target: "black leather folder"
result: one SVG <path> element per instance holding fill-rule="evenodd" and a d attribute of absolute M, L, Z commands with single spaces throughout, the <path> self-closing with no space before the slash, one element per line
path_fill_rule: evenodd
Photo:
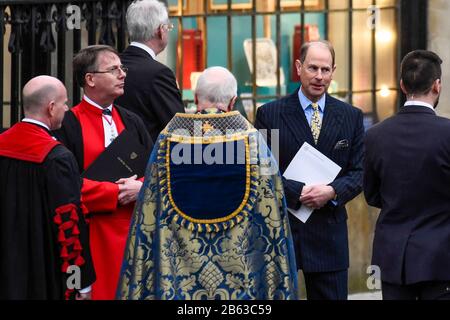
<path fill-rule="evenodd" d="M 139 177 L 144 176 L 146 167 L 151 151 L 145 148 L 133 134 L 126 130 L 123 130 L 121 134 L 113 141 L 81 175 L 84 178 L 96 181 L 105 181 L 114 182 L 122 178 L 127 178 L 136 174 Z"/>

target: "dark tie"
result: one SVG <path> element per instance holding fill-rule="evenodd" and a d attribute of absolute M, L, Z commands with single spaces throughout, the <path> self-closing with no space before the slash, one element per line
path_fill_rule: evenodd
<path fill-rule="evenodd" d="M 112 118 L 112 113 L 108 108 L 106 108 L 102 110 L 103 118 L 105 119 L 109 126 L 110 130 L 110 139 L 108 145 L 117 137 L 114 128 L 114 121 Z M 107 116 L 111 117 L 110 119 L 109 119 L 103 116 Z"/>

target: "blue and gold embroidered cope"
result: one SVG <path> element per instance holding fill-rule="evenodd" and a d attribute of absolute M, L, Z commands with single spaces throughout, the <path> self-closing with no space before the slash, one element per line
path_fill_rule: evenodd
<path fill-rule="evenodd" d="M 160 135 L 150 158 L 143 187 L 140 193 L 133 216 L 117 293 L 118 299 L 206 299 L 236 300 L 247 299 L 297 299 L 297 272 L 281 179 L 278 170 L 268 173 L 261 169 L 263 163 L 275 163 L 260 134 L 237 111 L 222 114 L 203 114 L 195 115 L 177 114 Z M 203 130 L 206 124 L 208 131 Z"/>
<path fill-rule="evenodd" d="M 239 214 L 243 215 L 245 208 L 251 208 L 256 198 L 256 179 L 251 173 L 249 154 L 249 147 L 248 138 L 240 139 L 240 140 L 209 144 L 186 144 L 167 141 L 166 167 L 167 185 L 163 186 L 168 188 L 169 201 L 167 205 L 172 207 L 179 216 L 179 223 L 184 222 L 189 229 L 198 229 L 209 228 L 216 231 L 232 226 L 237 222 Z M 190 155 L 179 154 L 185 161 L 181 164 L 174 164 L 172 154 L 177 147 Z M 215 165 L 208 164 L 202 159 L 209 156 Z M 245 155 L 241 159 L 232 156 L 239 155 L 241 149 Z M 200 161 L 196 163 L 195 154 L 200 155 Z"/>

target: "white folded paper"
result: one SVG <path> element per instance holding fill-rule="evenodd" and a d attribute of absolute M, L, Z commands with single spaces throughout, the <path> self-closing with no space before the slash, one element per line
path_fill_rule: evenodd
<path fill-rule="evenodd" d="M 340 172 L 341 167 L 339 166 L 312 146 L 306 142 L 305 142 L 295 156 L 284 173 L 283 176 L 287 179 L 293 180 L 304 183 L 306 185 L 330 184 Z M 302 205 L 299 210 L 288 209 L 291 213 L 304 223 L 307 221 L 313 211 L 313 209 L 306 206 Z"/>

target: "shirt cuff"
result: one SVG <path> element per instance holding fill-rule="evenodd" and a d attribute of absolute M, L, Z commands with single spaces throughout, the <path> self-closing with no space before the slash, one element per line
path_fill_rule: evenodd
<path fill-rule="evenodd" d="M 335 193 L 335 194 L 334 198 L 329 201 L 335 206 L 339 205 L 338 204 L 337 198 L 338 196 L 336 191 L 334 187 L 330 185 L 328 185 L 332 187 Z"/>
<path fill-rule="evenodd" d="M 83 289 L 79 290 L 79 293 L 83 294 L 88 293 L 92 291 L 92 286 L 89 286 Z"/>

